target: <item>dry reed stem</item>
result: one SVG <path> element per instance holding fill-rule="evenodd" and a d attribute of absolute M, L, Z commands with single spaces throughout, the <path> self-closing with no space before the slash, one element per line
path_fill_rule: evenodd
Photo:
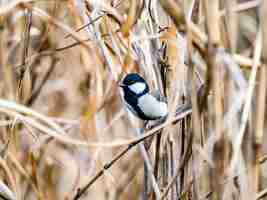
<path fill-rule="evenodd" d="M 142 142 L 140 143 L 139 144 L 139 148 L 145 164 L 146 169 L 147 168 L 149 180 L 150 181 L 155 194 L 157 200 L 160 200 L 161 195 L 161 191 L 160 190 L 156 179 L 153 172 L 153 168 L 150 161 L 148 153 L 145 147 L 143 142 Z M 136 130 L 137 134 L 137 136 L 139 136 L 141 135 L 139 130 Z"/>
<path fill-rule="evenodd" d="M 249 81 L 249 88 L 247 89 L 247 93 L 243 111 L 242 114 L 241 122 L 238 134 L 236 139 L 234 142 L 233 146 L 234 150 L 230 166 L 230 173 L 233 173 L 234 168 L 235 168 L 238 161 L 238 158 L 240 154 L 240 148 L 243 140 L 245 129 L 247 125 L 248 116 L 251 108 L 251 102 L 254 89 L 255 85 L 257 70 L 259 63 L 261 53 L 262 45 L 262 38 L 261 31 L 258 31 L 257 37 L 256 39 L 254 52 L 253 59 L 253 66 L 251 74 Z"/>
<path fill-rule="evenodd" d="M 257 102 L 256 113 L 255 132 L 253 145 L 254 149 L 255 155 L 253 178 L 254 182 L 253 187 L 256 194 L 260 189 L 261 185 L 261 177 L 260 164 L 258 160 L 261 156 L 263 149 L 263 139 L 265 115 L 266 103 L 266 98 L 267 70 L 267 65 L 266 61 L 267 57 L 267 40 L 266 36 L 267 32 L 267 5 L 266 1 L 263 1 L 261 6 L 261 19 L 260 17 L 261 23 L 262 39 L 263 43 L 262 50 L 262 57 L 264 62 L 260 69 L 259 70 L 259 84 L 257 90 Z"/>
<path fill-rule="evenodd" d="M 147 0 L 133 1 L 51 1 L 47 2 L 15 0 L 11 2 L 5 2 L 0 5 L 0 71 L 0 127 L 3 162 L 1 166 L 3 182 L 12 190 L 18 199 L 70 199 L 83 193 L 84 198 L 111 199 L 139 199 L 144 186 L 141 178 L 143 174 L 134 172 L 133 163 L 142 160 L 148 167 L 146 199 L 204 199 L 208 198 L 221 199 L 259 199 L 266 196 L 266 180 L 264 170 L 266 145 L 264 140 L 266 99 L 266 48 L 265 1 L 254 0 L 250 1 L 202 1 L 198 0 L 186 1 L 171 0 L 165 1 Z M 181 102 L 189 102 L 193 109 L 176 116 L 171 115 L 165 122 L 154 125 L 142 135 L 136 136 L 121 106 L 117 83 L 126 73 L 137 72 L 143 75 L 152 89 L 158 89 L 167 96 L 170 113 L 174 112 Z M 60 105 L 54 99 L 41 101 L 45 97 L 54 97 L 47 92 L 62 92 L 59 102 L 66 102 L 63 106 L 63 111 L 52 116 L 44 109 L 55 102 L 55 111 Z M 143 157 L 132 156 L 132 147 L 156 134 L 155 144 L 148 151 L 141 147 Z M 205 95 L 199 94 L 197 88 L 204 82 Z M 69 157 L 60 155 L 61 151 L 70 152 Z M 121 184 L 128 185 L 132 188 L 126 191 Z M 122 173 L 126 178 L 117 184 Z M 122 146 L 126 147 L 115 154 L 117 148 Z M 232 141 L 233 150 L 231 156 L 231 147 L 228 141 Z M 97 169 L 99 160 L 104 165 Z M 79 173 L 71 173 L 72 169 L 79 170 Z M 108 179 L 98 180 L 105 174 Z M 37 40 L 38 47 L 32 49 Z M 14 51 L 15 47 L 19 47 L 19 52 Z M 80 192 L 75 191 L 82 185 Z M 70 177 L 70 181 L 61 182 Z M 41 31 L 34 35 L 36 29 Z M 68 165 L 60 165 L 67 161 Z M 192 118 L 187 116 L 192 113 Z M 62 91 L 63 85 L 66 91 Z"/>

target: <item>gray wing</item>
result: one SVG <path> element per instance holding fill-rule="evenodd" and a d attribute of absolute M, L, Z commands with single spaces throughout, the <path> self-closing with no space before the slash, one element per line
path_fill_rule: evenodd
<path fill-rule="evenodd" d="M 185 103 L 187 104 L 178 105 L 175 112 L 175 115 L 178 115 L 184 112 L 192 112 L 192 105 L 189 103 Z M 160 101 L 167 102 L 166 96 L 165 98 L 162 94 L 161 94 L 159 90 L 158 90 L 151 92 L 151 96 L 152 94 L 156 99 Z"/>
<path fill-rule="evenodd" d="M 165 98 L 159 90 L 154 90 L 156 91 L 151 92 L 152 97 L 153 96 L 158 100 L 163 102 L 167 102 L 166 96 Z"/>

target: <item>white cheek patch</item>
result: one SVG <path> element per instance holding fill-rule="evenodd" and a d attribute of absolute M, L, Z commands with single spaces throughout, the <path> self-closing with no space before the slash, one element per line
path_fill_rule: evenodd
<path fill-rule="evenodd" d="M 129 89 L 135 93 L 138 94 L 142 93 L 146 88 L 146 84 L 144 83 L 139 82 L 135 83 L 129 86 Z"/>
<path fill-rule="evenodd" d="M 158 118 L 166 116 L 168 113 L 168 108 L 166 103 L 165 102 L 161 102 L 157 100 L 154 96 L 150 95 L 144 95 L 140 97 L 138 101 L 138 105 L 144 113 L 145 115 L 150 117 L 151 118 Z"/>

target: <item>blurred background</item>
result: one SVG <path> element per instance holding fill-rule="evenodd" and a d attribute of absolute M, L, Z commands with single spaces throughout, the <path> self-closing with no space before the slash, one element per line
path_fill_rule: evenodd
<path fill-rule="evenodd" d="M 100 200 L 127 199 L 159 200 L 196 199 L 264 199 L 267 193 L 266 164 L 266 132 L 267 40 L 267 3 L 263 0 L 117 0 L 0 0 L 0 7 L 0 199 L 33 199 L 96 199 Z M 146 126 L 126 110 L 122 102 L 122 95 L 118 85 L 125 75 L 131 72 L 138 72 L 148 81 L 151 90 L 160 91 L 167 99 L 170 114 L 166 122 L 161 121 L 149 122 Z M 174 111 L 182 105 L 190 105 L 193 112 L 180 117 Z M 140 129 L 144 130 L 143 136 L 136 134 Z M 149 134 L 153 135 L 143 141 Z M 145 143 L 145 151 L 141 147 Z"/>

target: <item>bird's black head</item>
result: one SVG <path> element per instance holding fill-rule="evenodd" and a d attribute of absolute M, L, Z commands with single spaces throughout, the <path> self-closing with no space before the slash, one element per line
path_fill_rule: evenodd
<path fill-rule="evenodd" d="M 122 84 L 123 82 L 123 84 L 128 86 L 138 82 L 145 83 L 146 83 L 146 82 L 143 77 L 142 78 L 139 74 L 135 73 L 129 73 L 131 74 L 127 74 L 125 78 L 124 77 Z"/>
<path fill-rule="evenodd" d="M 149 87 L 144 78 L 139 75 L 140 74 L 135 73 L 131 73 L 127 75 L 126 76 L 120 85 L 120 87 L 122 87 L 124 91 L 124 93 L 128 93 L 133 95 L 137 95 L 140 96 L 149 92 Z"/>

